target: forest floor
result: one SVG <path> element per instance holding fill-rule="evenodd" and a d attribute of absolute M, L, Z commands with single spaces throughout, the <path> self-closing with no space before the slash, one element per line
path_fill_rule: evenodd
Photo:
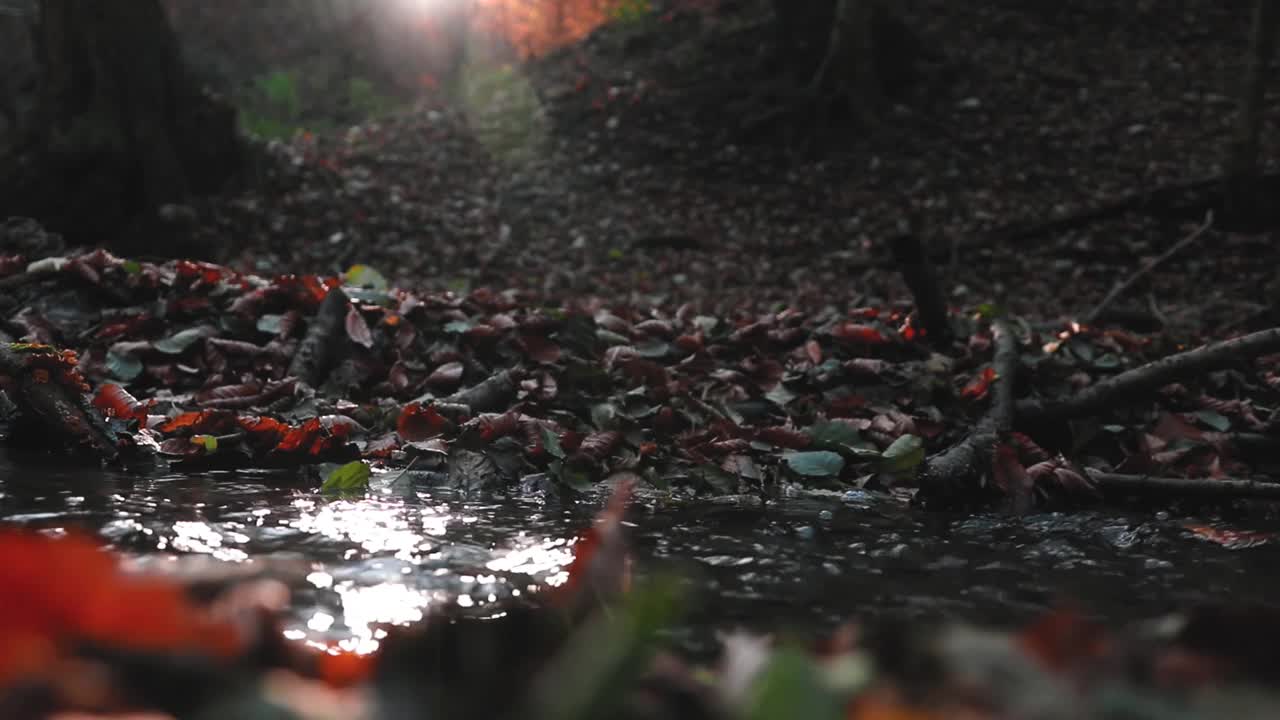
<path fill-rule="evenodd" d="M 1057 507 L 1153 490 L 1161 507 L 1181 502 L 1180 487 L 1220 512 L 1236 509 L 1233 492 L 1274 497 L 1280 416 L 1280 281 L 1271 229 L 1204 225 L 1213 190 L 1142 193 L 1216 175 L 1226 147 L 1248 18 L 1218 3 L 1196 0 L 1172 13 L 1151 3 L 1113 8 L 1082 0 L 1032 8 L 1009 0 L 971 5 L 921 0 L 905 12 L 933 52 L 918 83 L 871 128 L 839 130 L 819 156 L 799 142 L 809 131 L 744 131 L 766 64 L 757 51 L 770 28 L 754 1 L 609 28 L 518 71 L 478 70 L 455 103 L 433 98 L 375 123 L 264 147 L 253 187 L 199 204 L 181 246 L 201 248 L 225 264 L 125 259 L 102 252 L 57 255 L 37 228 L 9 223 L 3 234 L 53 256 L 5 257 L 0 302 L 8 318 L 0 373 L 19 411 L 112 460 L 151 461 L 173 470 L 326 464 L 325 492 L 393 494 L 427 484 L 469 492 L 511 488 L 547 503 L 599 488 L 657 503 L 690 496 L 767 503 L 781 494 L 863 492 L 957 479 L 975 503 L 1021 512 L 1040 502 Z M 745 637 L 729 638 L 724 664 L 708 675 L 661 654 L 627 704 L 625 717 L 756 718 L 1125 717 L 1230 717 L 1255 697 L 1219 692 L 1229 682 L 1266 684 L 1275 672 L 1263 659 L 1280 621 L 1271 610 L 1189 613 L 1173 632 L 1114 635 L 1067 611 L 1012 636 L 927 628 L 845 629 L 815 655 Z M 180 643 L 248 665 L 270 659 L 339 684 L 372 677 L 383 702 L 480 704 L 517 717 L 585 718 L 631 689 L 675 603 L 667 587 L 646 587 L 568 633 L 555 602 L 490 623 L 441 623 L 391 639 L 377 667 L 332 648 L 303 662 L 281 650 L 262 596 L 229 598 L 240 634 L 194 622 L 186 601 L 115 576 L 99 554 L 71 541 L 0 534 L 0 548 L 29 562 L 0 565 L 0 585 L 58 593 L 48 568 L 92 567 L 99 616 L 68 609 L 77 637 L 53 621 L 20 637 L 44 654 L 0 653 L 0 680 L 16 666 L 48 672 L 54 692 L 119 707 L 104 687 L 62 687 L 71 659 L 107 663 L 118 686 L 182 707 L 166 682 L 227 690 L 200 717 L 234 716 L 244 678 L 220 666 L 177 678 L 129 655 L 93 654 L 116 642 L 144 656 Z M 958 341 L 931 345 L 885 242 L 907 225 L 935 254 Z M 595 609 L 594 583 L 623 586 L 619 504 L 588 535 L 566 586 Z M 1115 285 L 1187 237 L 1191 245 L 1151 271 L 1092 326 L 1078 325 Z M 1273 543 L 1272 534 L 1190 525 L 1193 536 L 1237 550 Z M 421 664 L 464 655 L 477 666 L 444 664 L 439 684 L 418 683 Z M 1088 222 L 1048 223 L 1136 197 Z M 128 623 L 153 603 L 170 623 Z M 1267 112 L 1266 155 L 1275 155 L 1277 113 Z M 975 457 L 953 479 L 950 447 Z M 1195 355 L 1186 349 L 1253 332 Z M 21 630 L 21 611 L 0 615 Z"/>
<path fill-rule="evenodd" d="M 1202 202 L 1132 202 L 1132 211 L 1064 230 L 1016 234 L 1125 197 L 1218 174 L 1234 118 L 1234 79 L 1241 76 L 1247 16 L 1205 1 L 1176 12 L 1070 4 L 1041 9 L 1000 2 L 967 9 L 940 2 L 907 3 L 910 23 L 939 56 L 925 60 L 918 83 L 872 128 L 832 128 L 833 147 L 817 153 L 789 147 L 784 132 L 744 133 L 740 127 L 765 76 L 758 50 L 770 30 L 756 3 L 745 1 L 709 16 L 689 14 L 601 32 L 513 75 L 479 69 L 483 106 L 424 107 L 342 136 L 312 137 L 287 149 L 297 162 L 272 183 L 220 208 L 208 242 L 236 249 L 244 270 L 340 272 L 356 261 L 381 269 L 406 288 L 522 288 L 549 300 L 587 294 L 642 298 L 675 306 L 691 300 L 704 312 L 909 302 L 883 246 L 905 220 L 933 248 L 958 309 L 992 301 L 1044 319 L 1080 316 L 1117 283 L 1203 221 Z M 1257 255 L 1275 250 L 1265 233 L 1213 229 L 1193 248 L 1151 274 L 1124 303 L 1181 331 L 1269 324 L 1265 305 L 1277 279 Z M 1266 114 L 1264 158 L 1276 155 L 1276 113 Z"/>

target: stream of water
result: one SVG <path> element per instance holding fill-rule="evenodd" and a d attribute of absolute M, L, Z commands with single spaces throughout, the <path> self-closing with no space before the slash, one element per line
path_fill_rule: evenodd
<path fill-rule="evenodd" d="M 1232 550 L 1193 536 L 1186 524 L 1214 524 L 1216 520 L 1111 510 L 1025 516 L 925 514 L 886 496 L 851 491 L 841 498 L 788 500 L 762 507 L 708 502 L 677 504 L 651 499 L 631 515 L 640 574 L 658 567 L 675 568 L 696 591 L 697 608 L 688 626 L 676 634 L 694 651 L 709 649 L 714 630 L 742 627 L 820 632 L 852 616 L 950 617 L 1004 625 L 1021 622 L 1064 600 L 1077 600 L 1090 611 L 1117 622 L 1148 617 L 1203 601 L 1261 602 L 1280 596 L 1275 545 Z M 498 612 L 507 600 L 563 578 L 575 538 L 598 507 L 591 502 L 544 505 L 520 499 L 463 500 L 448 492 L 421 491 L 407 498 L 327 499 L 281 474 L 243 472 L 143 477 L 108 471 L 28 467 L 0 464 L 0 521 L 47 528 L 89 527 L 142 565 L 172 565 L 172 558 L 235 564 L 288 578 L 294 592 L 285 634 L 301 641 L 334 642 L 365 651 L 376 647 L 382 623 L 410 623 L 443 603 L 477 613 Z"/>

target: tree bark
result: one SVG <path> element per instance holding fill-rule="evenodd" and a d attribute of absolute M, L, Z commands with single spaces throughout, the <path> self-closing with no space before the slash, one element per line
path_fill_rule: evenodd
<path fill-rule="evenodd" d="M 169 237 L 144 237 L 160 205 L 184 202 L 191 194 L 218 191 L 239 168 L 242 155 L 236 132 L 234 110 L 193 87 L 185 74 L 177 43 L 159 0 L 100 1 L 96 0 L 42 0 L 40 4 L 39 48 L 43 67 L 38 128 L 24 171 L 29 177 L 5 179 L 17 189 L 17 207 L 5 208 L 14 214 L 32 215 L 77 240 L 100 243 L 113 237 L 133 241 L 111 243 L 116 249 L 165 254 Z"/>
<path fill-rule="evenodd" d="M 1280 5 L 1274 0 L 1255 0 L 1245 79 L 1241 90 L 1235 131 L 1227 159 L 1227 186 L 1225 190 L 1228 209 L 1236 211 L 1253 207 L 1252 196 L 1256 195 L 1252 188 L 1259 174 L 1259 149 L 1262 115 L 1265 99 L 1269 65 L 1275 53 L 1277 34 L 1280 29 Z"/>

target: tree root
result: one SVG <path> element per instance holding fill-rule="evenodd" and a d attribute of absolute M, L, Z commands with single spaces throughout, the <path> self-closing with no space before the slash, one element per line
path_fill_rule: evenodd
<path fill-rule="evenodd" d="M 1066 420 L 1080 417 L 1123 404 L 1135 396 L 1156 390 L 1177 380 L 1228 367 L 1241 360 L 1280 351 L 1280 328 L 1274 328 L 1204 346 L 1163 358 L 1104 380 L 1067 399 L 1053 400 L 1028 399 L 1017 402 L 1017 416 L 1020 421 Z"/>
<path fill-rule="evenodd" d="M 1100 491 L 1111 493 L 1131 493 L 1154 494 L 1182 497 L 1192 496 L 1199 497 L 1280 499 L 1280 483 L 1230 478 L 1180 478 L 1111 473 L 1087 469 L 1088 478 Z"/>
<path fill-rule="evenodd" d="M 922 494 L 950 496 L 953 490 L 966 484 L 987 464 L 994 446 L 1002 435 L 1011 431 L 1015 414 L 1014 387 L 1019 358 L 1017 338 L 1008 324 L 1001 319 L 991 323 L 995 345 L 994 368 L 997 378 L 991 383 L 992 404 L 972 432 L 960 442 L 926 460 L 919 474 L 919 484 Z"/>
<path fill-rule="evenodd" d="M 341 348 L 345 347 L 345 322 L 350 304 L 349 297 L 339 288 L 332 288 L 326 295 L 299 345 L 287 373 L 311 387 L 318 387 L 337 363 Z"/>

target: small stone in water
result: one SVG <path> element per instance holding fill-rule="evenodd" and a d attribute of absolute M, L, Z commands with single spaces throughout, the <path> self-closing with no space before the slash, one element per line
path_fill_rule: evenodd
<path fill-rule="evenodd" d="M 815 529 L 811 526 L 806 525 L 804 526 L 800 526 L 795 529 L 795 534 L 801 538 L 806 540 L 813 539 L 816 535 Z"/>
<path fill-rule="evenodd" d="M 1161 510 L 1157 512 L 1155 516 L 1157 520 L 1163 521 L 1167 521 L 1171 515 L 1166 511 Z"/>
<path fill-rule="evenodd" d="M 833 518 L 833 513 L 829 510 L 821 510 L 818 515 L 819 519 L 823 521 L 831 521 Z"/>

